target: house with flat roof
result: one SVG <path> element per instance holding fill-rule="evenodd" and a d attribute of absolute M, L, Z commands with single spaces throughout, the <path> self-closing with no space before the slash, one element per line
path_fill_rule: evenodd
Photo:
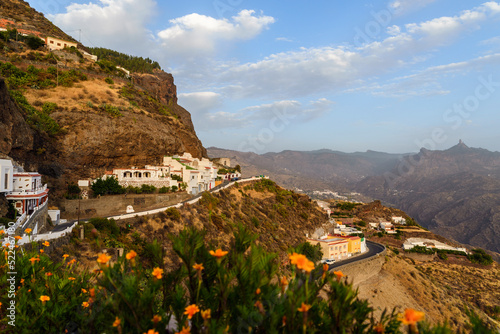
<path fill-rule="evenodd" d="M 45 204 L 48 200 L 48 196 L 49 190 L 46 184 L 42 185 L 41 174 L 34 172 L 15 172 L 13 175 L 13 180 L 12 191 L 6 195 L 7 200 L 11 201 L 16 209 L 21 215 L 25 213 L 31 215 L 36 209 Z"/>
<path fill-rule="evenodd" d="M 323 258 L 327 259 L 331 259 L 340 260 L 348 257 L 349 253 L 348 249 L 349 241 L 345 239 L 339 237 L 329 236 L 324 236 L 317 239 L 309 239 L 311 238 L 306 239 L 310 244 L 315 245 L 320 244 L 323 254 Z"/>
<path fill-rule="evenodd" d="M 57 50 L 61 50 L 65 48 L 70 48 L 72 47 L 77 48 L 77 43 L 53 37 L 48 36 L 45 40 L 46 44 L 50 51 Z"/>

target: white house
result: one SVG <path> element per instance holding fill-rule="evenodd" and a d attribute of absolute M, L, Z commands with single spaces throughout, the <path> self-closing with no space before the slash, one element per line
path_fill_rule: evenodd
<path fill-rule="evenodd" d="M 178 182 L 170 178 L 170 167 L 166 166 L 153 166 L 147 165 L 143 168 L 137 168 L 135 167 L 123 169 L 119 168 L 106 172 L 105 178 L 113 176 L 116 177 L 120 185 L 124 187 L 132 186 L 135 187 L 140 187 L 145 184 L 154 186 L 158 188 L 167 187 L 178 186 Z"/>
<path fill-rule="evenodd" d="M 46 44 L 48 47 L 50 51 L 57 50 L 61 50 L 65 48 L 69 48 L 73 47 L 77 48 L 77 43 L 60 39 L 53 37 L 48 36 L 45 40 Z"/>
<path fill-rule="evenodd" d="M 185 153 L 181 156 L 176 155 L 172 156 L 164 156 L 163 165 L 171 167 L 171 174 L 180 176 L 187 185 L 186 189 L 188 193 L 195 195 L 201 192 L 210 190 L 215 187 L 215 182 L 217 175 L 218 168 L 208 159 L 204 158 L 200 159 L 191 157 L 193 156 L 189 153 Z"/>
<path fill-rule="evenodd" d="M 384 231 L 389 234 L 395 234 L 396 232 L 392 223 L 388 222 L 380 222 L 380 228 Z"/>
<path fill-rule="evenodd" d="M 46 184 L 42 184 L 41 176 L 39 173 L 27 172 L 15 172 L 13 175 L 13 187 L 12 191 L 6 195 L 7 200 L 13 202 L 16 209 L 21 215 L 25 213 L 29 215 L 36 209 L 47 202 L 49 189 L 48 189 Z"/>
<path fill-rule="evenodd" d="M 12 192 L 13 188 L 13 165 L 10 159 L 0 159 L 0 193 Z"/>
<path fill-rule="evenodd" d="M 401 216 L 392 216 L 391 220 L 392 220 L 393 223 L 398 224 L 406 224 L 406 219 Z"/>

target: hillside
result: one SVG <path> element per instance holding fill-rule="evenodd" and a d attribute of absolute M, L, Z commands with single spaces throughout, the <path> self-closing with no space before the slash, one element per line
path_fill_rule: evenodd
<path fill-rule="evenodd" d="M 95 222 L 97 230 L 93 231 L 93 226 L 88 223 L 85 227 L 86 235 L 85 240 L 79 240 L 79 234 L 75 229 L 70 244 L 55 250 L 50 256 L 57 261 L 65 253 L 81 262 L 80 268 L 96 269 L 96 255 L 104 249 L 110 254 L 116 254 L 116 247 L 136 251 L 144 264 L 154 260 L 149 244 L 157 239 L 166 251 L 165 267 L 174 270 L 179 264 L 179 258 L 173 253 L 172 243 L 186 226 L 203 230 L 206 235 L 206 244 L 211 249 L 220 248 L 225 249 L 234 242 L 232 234 L 240 224 L 258 235 L 256 243 L 267 250 L 278 254 L 277 260 L 282 270 L 287 270 L 289 249 L 305 242 L 305 233 L 311 233 L 320 227 L 326 227 L 327 218 L 322 210 L 306 196 L 283 189 L 271 181 L 265 180 L 224 190 L 217 194 L 205 194 L 198 204 L 184 206 L 179 209 L 170 209 L 155 217 L 143 218 L 125 222 L 118 222 L 118 229 L 112 234 L 105 224 Z M 368 300 L 379 316 L 384 308 L 396 308 L 400 311 L 408 307 L 424 311 L 428 320 L 435 324 L 447 320 L 454 329 L 462 328 L 467 320 L 466 307 L 473 310 L 486 319 L 486 313 L 498 319 L 500 315 L 496 307 L 500 301 L 498 275 L 500 271 L 498 264 L 487 266 L 473 264 L 465 258 L 451 256 L 446 260 L 436 259 L 424 262 L 407 257 L 400 247 L 405 238 L 420 236 L 453 244 L 444 238 L 416 227 L 405 229 L 400 238 L 386 235 L 378 237 L 374 231 L 364 226 L 364 232 L 372 240 L 389 245 L 390 249 L 381 271 L 358 283 L 361 297 Z M 372 222 L 396 214 L 408 217 L 404 212 L 375 203 L 356 207 L 351 212 L 355 221 Z"/>
<path fill-rule="evenodd" d="M 58 196 L 60 191 L 68 183 L 84 178 L 97 178 L 110 168 L 160 163 L 163 156 L 189 152 L 195 157 L 206 156 L 206 151 L 196 134 L 189 112 L 177 104 L 177 91 L 172 75 L 160 70 L 158 64 L 150 60 L 114 53 L 114 58 L 95 62 L 84 57 L 79 50 L 69 49 L 50 52 L 44 48 L 31 49 L 24 37 L 11 32 L 5 35 L 0 48 L 0 109 L 1 128 L 0 137 L 0 153 L 10 156 L 30 170 L 37 170 L 46 176 L 53 196 Z M 35 35 L 59 37 L 68 40 L 73 40 L 23 1 L 9 0 L 0 4 L 0 14 L 8 24 L 9 29 L 27 29 Z M 140 72 L 131 72 L 129 76 L 117 67 L 123 57 Z M 143 73 L 144 64 L 151 64 L 150 73 Z M 104 53 L 111 50 L 99 49 Z"/>

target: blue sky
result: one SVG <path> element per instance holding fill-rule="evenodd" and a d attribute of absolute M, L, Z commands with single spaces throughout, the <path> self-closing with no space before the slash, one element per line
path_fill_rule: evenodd
<path fill-rule="evenodd" d="M 164 70 L 173 73 L 181 105 L 191 112 L 197 133 L 204 145 L 261 153 L 288 149 L 307 150 L 326 148 L 348 152 L 372 150 L 398 153 L 418 151 L 422 146 L 431 149 L 445 149 L 456 144 L 460 138 L 470 145 L 500 152 L 500 1 L 431 0 L 347 1 L 318 0 L 313 4 L 300 0 L 279 1 L 219 0 L 161 1 L 157 0 L 95 0 L 89 1 L 29 0 L 30 4 L 75 38 L 79 38 L 78 28 L 82 30 L 82 42 L 89 46 L 99 46 L 158 60 Z"/>

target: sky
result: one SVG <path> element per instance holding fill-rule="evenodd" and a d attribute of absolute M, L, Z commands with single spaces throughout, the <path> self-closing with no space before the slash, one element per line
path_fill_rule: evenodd
<path fill-rule="evenodd" d="M 356 1 L 322 0 L 311 1 L 215 0 L 164 1 L 158 0 L 27 0 L 30 4 L 66 32 L 88 46 L 104 47 L 125 53 L 157 60 L 164 70 L 174 75 L 179 103 L 191 113 L 197 134 L 203 145 L 258 153 L 300 150 L 330 149 L 346 152 L 373 150 L 394 153 L 416 152 L 422 147 L 429 149 L 448 149 L 462 139 L 467 145 L 500 152 L 500 1 L 424 0 Z"/>

